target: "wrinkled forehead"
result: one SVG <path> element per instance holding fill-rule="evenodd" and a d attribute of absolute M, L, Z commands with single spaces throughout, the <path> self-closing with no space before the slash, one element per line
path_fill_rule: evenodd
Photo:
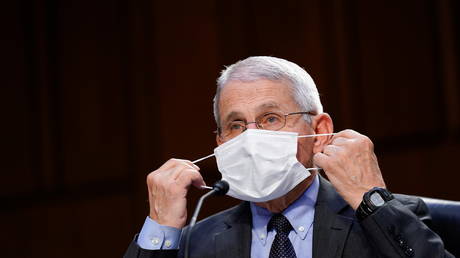
<path fill-rule="evenodd" d="M 226 84 L 222 89 L 219 104 L 219 114 L 223 122 L 226 116 L 237 112 L 242 113 L 246 112 L 255 113 L 270 110 L 278 110 L 286 112 L 291 112 L 295 109 L 296 112 L 299 108 L 291 92 L 290 86 L 282 81 L 262 80 L 250 81 L 252 82 L 232 81 Z"/>

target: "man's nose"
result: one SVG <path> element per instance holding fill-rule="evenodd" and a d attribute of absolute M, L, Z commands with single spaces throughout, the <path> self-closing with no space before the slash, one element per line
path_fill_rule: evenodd
<path fill-rule="evenodd" d="M 257 122 L 248 122 L 246 126 L 246 128 L 251 129 L 258 129 L 258 127 L 256 123 Z"/>

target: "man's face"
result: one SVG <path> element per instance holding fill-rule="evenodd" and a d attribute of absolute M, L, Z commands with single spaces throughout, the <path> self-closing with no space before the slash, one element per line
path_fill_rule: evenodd
<path fill-rule="evenodd" d="M 225 125 L 233 121 L 238 121 L 253 122 L 258 117 L 266 113 L 273 112 L 279 112 L 283 114 L 302 111 L 310 111 L 308 110 L 301 110 L 294 100 L 287 85 L 282 82 L 277 82 L 266 80 L 259 80 L 252 82 L 244 82 L 234 81 L 225 85 L 221 93 L 219 105 L 221 127 L 225 127 Z M 314 131 L 303 118 L 302 114 L 288 116 L 286 126 L 279 131 L 297 132 L 299 135 L 314 134 Z M 297 159 L 306 167 L 312 167 L 313 138 L 299 138 L 298 143 Z M 217 144 L 221 145 L 224 141 L 217 136 Z M 257 128 L 255 124 L 250 124 L 246 127 L 255 129 Z"/>

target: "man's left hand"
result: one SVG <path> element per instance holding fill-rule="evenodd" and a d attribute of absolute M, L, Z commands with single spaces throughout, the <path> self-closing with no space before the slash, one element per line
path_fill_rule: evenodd
<path fill-rule="evenodd" d="M 386 187 L 379 168 L 377 158 L 374 152 L 374 147 L 372 141 L 367 137 L 352 130 L 345 130 L 334 135 L 329 144 L 324 147 L 323 152 L 315 154 L 313 158 L 315 164 L 323 169 L 332 184 L 338 192 L 349 204 L 352 208 L 356 210 L 362 200 L 364 193 L 375 187 Z"/>

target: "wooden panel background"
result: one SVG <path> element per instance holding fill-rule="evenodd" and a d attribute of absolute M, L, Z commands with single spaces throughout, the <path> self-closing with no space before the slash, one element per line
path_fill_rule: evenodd
<path fill-rule="evenodd" d="M 306 68 L 316 81 L 326 110 L 334 118 L 336 131 L 351 127 L 374 140 L 384 177 L 390 189 L 395 192 L 459 200 L 457 159 L 460 145 L 460 91 L 458 85 L 460 16 L 458 2 L 426 0 L 372 2 L 366 1 L 262 1 L 206 1 L 180 3 L 168 1 L 93 1 L 26 0 L 3 2 L 0 6 L 2 73 L 1 80 L 2 154 L 0 186 L 0 218 L 2 257 L 120 257 L 135 233 L 139 231 L 148 210 L 144 176 L 171 157 L 194 159 L 211 153 L 215 145 L 212 106 L 216 78 L 223 67 L 251 55 L 273 55 L 291 60 Z M 205 216 L 235 204 L 235 199 L 211 199 L 203 212 Z M 200 165 L 207 183 L 211 183 L 219 178 L 214 160 L 207 160 Z M 194 206 L 200 191 L 192 190 L 189 209 Z"/>

